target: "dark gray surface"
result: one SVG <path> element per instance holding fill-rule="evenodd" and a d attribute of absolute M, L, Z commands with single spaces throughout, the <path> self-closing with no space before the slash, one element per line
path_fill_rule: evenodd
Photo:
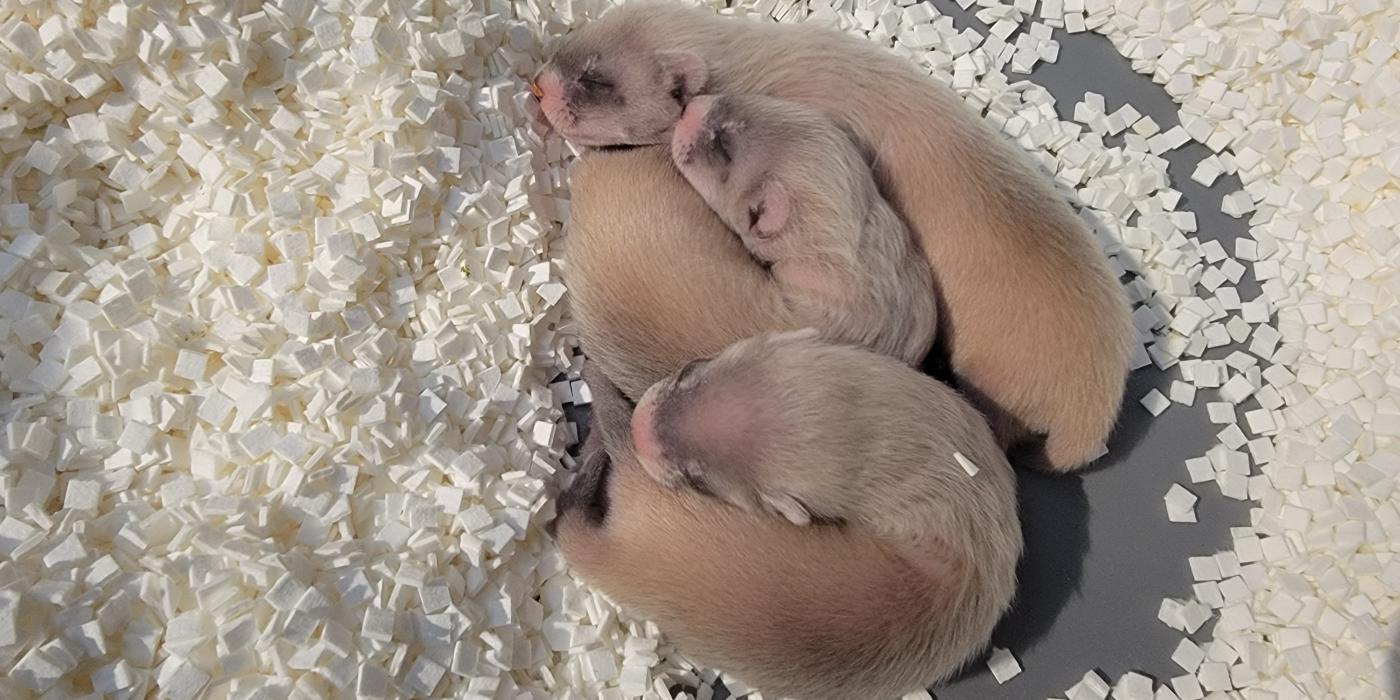
<path fill-rule="evenodd" d="M 1206 420 L 1205 401 L 1213 399 L 1214 391 L 1201 391 L 1193 408 L 1176 405 L 1154 420 L 1137 401 L 1153 387 L 1165 394 L 1175 370 L 1139 369 L 1130 380 L 1122 417 L 1106 457 L 1080 477 L 1051 477 L 1021 472 L 1022 521 L 1027 544 L 1016 607 L 998 628 L 993 644 L 1011 649 L 1025 671 L 1004 685 L 998 685 L 983 664 L 972 667 L 959 680 L 934 692 L 940 700 L 1036 699 L 1061 696 L 1090 669 L 1100 670 L 1110 683 L 1127 671 L 1139 671 L 1161 682 L 1184 672 L 1169 659 L 1181 636 L 1156 619 L 1163 597 L 1190 598 L 1192 579 L 1185 559 L 1230 548 L 1229 527 L 1247 523 L 1247 505 L 1223 498 L 1213 484 L 1190 485 L 1183 463 L 1214 445 L 1219 427 Z M 1166 130 L 1178 123 L 1176 106 L 1162 88 L 1134 71 L 1107 39 L 1092 33 L 1069 34 L 1055 30 L 1062 49 L 1057 63 L 1039 64 L 1029 78 L 1053 92 L 1060 117 L 1067 120 L 1087 90 L 1104 95 L 1110 112 L 1128 101 Z M 1220 213 L 1220 198 L 1239 187 L 1237 179 L 1225 175 L 1209 190 L 1189 180 L 1192 170 L 1210 150 L 1194 142 L 1167 155 L 1173 187 L 1184 192 L 1182 207 L 1197 214 L 1200 240 L 1220 240 L 1228 252 L 1234 249 L 1230 240 L 1247 232 L 1247 224 Z M 1168 522 L 1162 498 L 1173 483 L 1180 483 L 1199 496 L 1197 525 Z M 959 27 L 986 28 L 949 0 L 932 0 L 941 12 L 953 16 Z M 1248 299 L 1258 292 L 1251 284 L 1240 284 L 1241 295 Z"/>

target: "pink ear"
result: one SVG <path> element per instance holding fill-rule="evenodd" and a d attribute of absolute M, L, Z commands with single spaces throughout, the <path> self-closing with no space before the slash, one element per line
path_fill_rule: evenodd
<path fill-rule="evenodd" d="M 773 181 L 769 180 L 762 188 L 759 199 L 753 206 L 757 209 L 757 218 L 754 227 L 759 236 L 770 237 L 777 234 L 786 224 L 790 214 L 790 198 L 784 187 Z"/>
<path fill-rule="evenodd" d="M 702 58 L 693 52 L 680 50 L 664 50 L 657 52 L 656 56 L 667 83 L 667 88 L 673 91 L 673 96 L 683 104 L 702 91 L 708 79 L 708 69 Z"/>

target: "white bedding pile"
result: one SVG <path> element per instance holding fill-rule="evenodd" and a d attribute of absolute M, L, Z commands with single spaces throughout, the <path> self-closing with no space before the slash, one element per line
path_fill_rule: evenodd
<path fill-rule="evenodd" d="M 550 509 L 544 490 L 572 434 L 560 411 L 578 385 L 546 382 L 573 362 L 558 310 L 563 291 L 548 247 L 567 211 L 560 144 L 533 136 L 523 90 L 548 41 L 602 8 L 602 2 L 280 2 L 168 5 L 34 3 L 0 10 L 0 667 L 0 697 L 68 697 L 95 691 L 118 697 L 321 697 L 610 698 L 666 696 L 655 630 L 619 620 L 611 605 L 577 586 L 538 529 Z M 1143 398 L 1150 411 L 1202 401 L 1222 426 L 1221 446 L 1185 466 L 1163 516 L 1194 522 L 1194 483 L 1214 482 L 1229 497 L 1259 501 L 1251 527 L 1236 530 L 1236 551 L 1189 562 L 1200 583 L 1189 600 L 1164 602 L 1162 619 L 1188 633 L 1218 616 L 1212 643 L 1179 649 L 1183 677 L 1157 680 L 1159 699 L 1246 688 L 1245 698 L 1382 697 L 1397 615 L 1400 447 L 1397 238 L 1400 167 L 1400 13 L 1382 0 L 1182 2 L 1027 0 L 981 8 L 990 35 L 957 29 L 929 5 L 860 0 L 756 1 L 745 6 L 779 20 L 833 23 L 905 52 L 1043 159 L 1092 212 L 1106 250 L 1126 273 L 1145 347 L 1138 360 L 1180 373 L 1168 393 Z M 1054 28 L 1102 31 L 1183 104 L 1181 125 L 1168 128 L 1089 94 L 1062 123 L 1043 88 L 1006 79 L 1058 54 Z M 1159 156 L 1194 139 L 1212 147 L 1195 179 L 1237 173 L 1246 186 L 1221 208 L 1252 220 L 1252 235 L 1230 250 L 1200 241 Z M 1114 695 L 1133 700 L 1154 684 L 1128 676 Z M 1098 675 L 1067 691 L 1070 699 L 1102 696 Z M 1264 284 L 1257 299 L 1235 291 L 1250 276 Z"/>
<path fill-rule="evenodd" d="M 79 14 L 66 3 L 29 3 L 0 10 L 0 470 L 0 697 L 74 697 L 94 691 L 117 697 L 261 697 L 382 696 L 609 697 L 595 688 L 621 680 L 633 696 L 650 686 L 655 642 L 626 642 L 610 607 L 577 588 L 537 527 L 548 515 L 544 491 L 569 437 L 559 425 L 561 394 L 545 384 L 572 356 L 557 328 L 562 287 L 547 247 L 563 205 L 554 198 L 562 155 L 530 135 L 524 84 L 542 57 L 541 34 L 560 34 L 565 26 L 557 10 L 499 3 L 283 2 L 91 3 Z"/>

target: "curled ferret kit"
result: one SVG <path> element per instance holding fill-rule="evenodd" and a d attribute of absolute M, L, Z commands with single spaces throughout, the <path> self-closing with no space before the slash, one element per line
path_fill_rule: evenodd
<path fill-rule="evenodd" d="M 893 698 L 943 683 L 986 650 L 994 626 L 1011 604 L 1022 542 L 1010 450 L 1024 464 L 1051 474 L 1075 471 L 1102 453 L 1123 395 L 1134 337 L 1127 299 L 1088 228 L 1028 158 L 942 88 L 890 53 L 829 30 L 740 21 L 674 3 L 641 2 L 617 7 L 563 39 L 531 87 L 550 130 L 585 150 L 576 166 L 567 273 L 595 400 L 594 422 L 578 476 L 559 501 L 557 535 L 566 560 L 585 581 L 658 626 L 685 656 L 766 693 L 799 698 Z M 946 371 L 932 379 L 918 369 L 931 354 Z"/>

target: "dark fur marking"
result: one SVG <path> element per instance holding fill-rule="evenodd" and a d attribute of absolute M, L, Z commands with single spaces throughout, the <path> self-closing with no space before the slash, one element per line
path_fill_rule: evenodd
<path fill-rule="evenodd" d="M 578 474 L 567 490 L 560 494 L 556 510 L 558 518 L 571 511 L 578 510 L 584 515 L 585 521 L 594 526 L 601 526 L 605 520 L 610 508 L 610 498 L 608 490 L 613 465 L 610 455 L 604 450 L 599 449 L 586 456 Z M 551 522 L 548 527 L 552 536 L 555 523 Z"/>
<path fill-rule="evenodd" d="M 708 361 L 702 358 L 690 361 L 679 370 L 675 380 L 677 384 L 682 383 L 701 366 Z"/>
<path fill-rule="evenodd" d="M 621 455 L 627 454 L 630 449 L 630 420 L 636 404 L 620 392 L 612 382 L 592 363 L 586 363 L 581 376 L 593 392 L 589 430 L 585 440 L 591 442 L 596 434 L 596 449 L 608 451 Z"/>
<path fill-rule="evenodd" d="M 683 479 L 687 487 L 707 497 L 715 497 L 715 493 L 708 485 L 700 474 L 688 468 L 683 466 L 680 471 Z"/>
<path fill-rule="evenodd" d="M 731 231 L 731 233 L 741 244 L 745 252 L 748 256 L 757 266 L 771 277 L 772 274 L 773 262 L 759 257 L 745 244 L 741 235 L 737 232 Z"/>
<path fill-rule="evenodd" d="M 771 277 L 772 273 L 773 263 L 770 261 L 764 260 L 758 257 L 751 252 L 749 252 L 749 257 L 766 273 Z"/>
<path fill-rule="evenodd" d="M 567 82 L 571 80 L 575 76 L 581 75 L 583 71 L 583 66 L 586 62 L 586 59 L 581 59 L 574 54 L 577 52 L 560 51 L 550 59 L 550 63 L 554 65 L 561 79 Z"/>
<path fill-rule="evenodd" d="M 680 106 L 684 107 L 685 98 L 687 93 L 685 77 L 677 72 L 673 79 L 673 84 L 670 93 L 671 98 Z"/>
<path fill-rule="evenodd" d="M 809 513 L 811 520 L 811 525 L 815 526 L 832 527 L 845 527 L 847 523 L 844 518 L 832 516 L 824 516 Z"/>

